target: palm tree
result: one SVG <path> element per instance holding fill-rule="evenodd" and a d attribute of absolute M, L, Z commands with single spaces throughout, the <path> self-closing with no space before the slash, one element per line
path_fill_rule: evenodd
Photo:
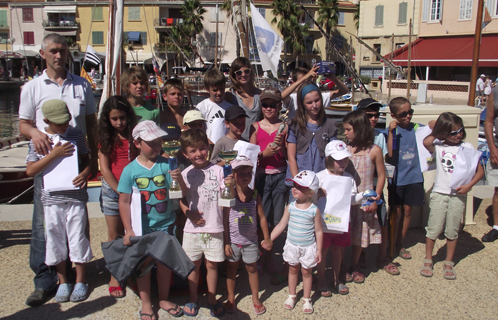
<path fill-rule="evenodd" d="M 185 0 L 184 4 L 181 5 L 181 11 L 183 18 L 183 27 L 185 31 L 190 37 L 192 41 L 196 40 L 196 35 L 200 33 L 204 30 L 203 22 L 204 18 L 203 16 L 207 11 L 202 5 L 199 0 Z"/>
<path fill-rule="evenodd" d="M 332 37 L 332 29 L 337 26 L 339 17 L 338 6 L 338 0 L 318 0 L 317 5 L 319 6 L 318 13 L 318 17 L 317 21 L 325 30 L 326 34 L 330 37 Z M 331 54 L 328 40 L 326 43 L 326 57 L 327 61 L 331 61 Z"/>

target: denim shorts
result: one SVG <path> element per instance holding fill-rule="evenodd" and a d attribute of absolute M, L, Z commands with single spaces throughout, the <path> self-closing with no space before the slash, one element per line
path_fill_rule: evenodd
<path fill-rule="evenodd" d="M 102 179 L 102 185 L 101 189 L 100 202 L 101 210 L 104 215 L 108 215 L 112 216 L 119 215 L 119 194 L 112 189 L 105 181 L 106 180 Z"/>

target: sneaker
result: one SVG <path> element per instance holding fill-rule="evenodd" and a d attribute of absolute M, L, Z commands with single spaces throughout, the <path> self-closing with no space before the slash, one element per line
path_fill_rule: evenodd
<path fill-rule="evenodd" d="M 498 239 L 498 230 L 494 229 L 492 229 L 492 230 L 483 236 L 482 239 L 483 242 L 492 242 Z"/>
<path fill-rule="evenodd" d="M 42 289 L 35 289 L 26 300 L 25 304 L 30 307 L 37 307 L 42 305 L 46 302 L 51 299 L 55 292 L 55 290 L 51 290 L 47 291 Z"/>

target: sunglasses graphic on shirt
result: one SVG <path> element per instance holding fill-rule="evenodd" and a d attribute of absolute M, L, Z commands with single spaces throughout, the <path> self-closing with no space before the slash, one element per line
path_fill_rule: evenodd
<path fill-rule="evenodd" d="M 151 181 L 158 187 L 164 187 L 166 182 L 165 176 L 166 175 L 162 174 L 151 178 L 146 177 L 138 178 L 134 181 L 137 183 L 137 187 L 140 189 L 144 189 L 148 187 Z"/>
<path fill-rule="evenodd" d="M 148 204 L 145 204 L 145 214 L 149 214 L 153 207 L 154 208 L 155 208 L 157 212 L 161 214 L 166 212 L 168 208 L 168 202 L 166 201 L 152 205 Z"/>
<path fill-rule="evenodd" d="M 167 195 L 167 193 L 166 189 L 162 188 L 163 189 L 159 189 L 153 192 L 149 191 L 140 191 L 142 198 L 145 202 L 149 201 L 152 195 L 154 194 L 157 200 L 165 200 Z"/>

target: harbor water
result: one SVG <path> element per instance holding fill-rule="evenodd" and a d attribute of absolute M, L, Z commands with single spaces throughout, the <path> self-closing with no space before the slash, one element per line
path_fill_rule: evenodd
<path fill-rule="evenodd" d="M 5 138 L 12 137 L 20 135 L 19 128 L 19 118 L 18 114 L 20 97 L 20 89 L 14 90 L 16 89 L 7 92 L 3 91 L 0 94 L 0 139 Z"/>

